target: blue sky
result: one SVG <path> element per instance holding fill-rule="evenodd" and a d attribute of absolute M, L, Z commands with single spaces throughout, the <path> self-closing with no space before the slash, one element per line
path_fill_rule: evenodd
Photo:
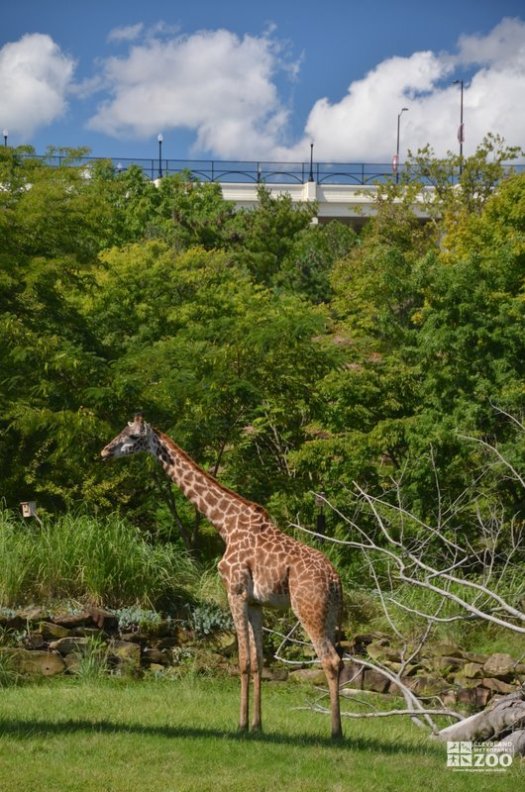
<path fill-rule="evenodd" d="M 509 144 L 525 146 L 525 8 L 522 0 L 446 0 L 428 5 L 420 0 L 352 0 L 240 2 L 138 0 L 38 0 L 4 1 L 0 29 L 0 127 L 9 131 L 9 144 L 30 143 L 41 154 L 50 146 L 88 146 L 94 156 L 155 157 L 158 151 L 157 134 L 163 133 L 163 156 L 170 158 L 216 159 L 307 160 L 313 141 L 316 160 L 348 162 L 389 162 L 395 150 L 398 112 L 407 107 L 401 118 L 401 155 L 429 143 L 439 155 L 456 149 L 461 95 L 453 80 L 464 79 L 465 153 L 472 153 L 488 131 L 501 134 Z"/>

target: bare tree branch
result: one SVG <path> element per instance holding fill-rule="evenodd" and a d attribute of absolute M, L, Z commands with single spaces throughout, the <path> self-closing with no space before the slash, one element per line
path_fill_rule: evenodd
<path fill-rule="evenodd" d="M 342 717 L 359 719 L 362 718 L 378 718 L 396 716 L 409 716 L 432 715 L 452 717 L 460 721 L 463 721 L 463 716 L 449 709 L 418 709 L 412 710 L 408 709 L 398 709 L 361 713 L 351 712 L 345 711 L 341 712 Z M 317 704 L 307 707 L 296 707 L 295 710 L 300 711 L 308 710 L 324 714 L 330 714 L 330 710 Z M 440 733 L 436 731 L 435 736 Z"/>
<path fill-rule="evenodd" d="M 362 683 L 366 685 L 366 669 L 377 672 L 396 687 L 405 700 L 405 708 L 370 712 L 344 712 L 344 718 L 408 716 L 419 726 L 429 728 L 433 735 L 470 734 L 470 720 L 443 706 L 429 709 L 411 689 L 405 678 L 410 665 L 419 660 L 436 624 L 480 620 L 525 635 L 525 612 L 515 604 L 520 595 L 525 598 L 521 557 L 525 532 L 525 523 L 520 515 L 508 518 L 502 505 L 488 501 L 482 483 L 487 467 L 474 479 L 473 483 L 450 503 L 446 504 L 440 484 L 432 448 L 431 462 L 434 473 L 436 496 L 435 518 L 430 524 L 405 508 L 402 496 L 402 480 L 393 483 L 393 487 L 381 496 L 371 494 L 355 481 L 352 494 L 354 506 L 352 516 L 348 516 L 321 494 L 315 494 L 347 528 L 348 538 L 335 538 L 307 529 L 298 522 L 293 527 L 315 538 L 359 551 L 369 572 L 375 594 L 391 631 L 401 646 L 398 662 L 391 669 L 386 658 L 384 663 L 349 655 L 344 657 L 365 673 Z M 520 723 L 525 709 L 525 691 L 504 697 L 502 707 L 492 705 L 474 721 L 491 729 L 496 722 Z M 525 487 L 525 479 L 497 448 L 484 440 L 459 435 L 465 440 L 478 443 L 511 473 L 512 479 Z M 440 732 L 434 719 L 437 715 L 451 717 L 465 724 L 465 728 L 448 727 Z M 404 595 L 414 589 L 427 593 L 428 606 L 403 601 Z M 457 526 L 471 521 L 474 514 L 479 535 L 471 540 L 467 531 L 458 531 Z M 401 612 L 413 615 L 410 638 L 406 634 L 406 627 L 399 618 Z M 525 425 L 502 410 L 498 410 L 524 432 Z M 281 652 L 287 640 L 294 640 L 292 629 L 278 647 Z M 312 708 L 320 713 L 330 711 L 317 701 Z M 419 632 L 413 633 L 419 621 Z"/>

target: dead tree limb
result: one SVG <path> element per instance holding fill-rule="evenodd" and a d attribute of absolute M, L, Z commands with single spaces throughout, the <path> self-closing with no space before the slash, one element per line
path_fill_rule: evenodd
<path fill-rule="evenodd" d="M 514 601 L 505 586 L 505 576 L 521 576 L 525 523 L 522 519 L 504 518 L 504 510 L 476 499 L 481 474 L 471 489 L 461 493 L 449 506 L 445 505 L 436 474 L 436 507 L 434 523 L 426 522 L 403 507 L 400 482 L 394 482 L 392 491 L 382 496 L 372 495 L 354 481 L 354 516 L 350 517 L 335 506 L 322 493 L 315 496 L 347 526 L 348 538 L 334 538 L 305 528 L 297 523 L 293 527 L 314 537 L 359 551 L 369 572 L 377 598 L 392 632 L 402 644 L 400 668 L 395 671 L 380 663 L 353 656 L 346 658 L 363 668 L 374 669 L 395 685 L 405 700 L 405 708 L 364 713 L 345 713 L 345 717 L 387 717 L 400 713 L 411 717 L 417 725 L 427 727 L 434 736 L 446 740 L 480 740 L 505 738 L 511 733 L 516 752 L 525 752 L 525 688 L 493 701 L 484 711 L 468 718 L 445 707 L 428 708 L 403 681 L 403 675 L 411 661 L 417 659 L 436 625 L 450 622 L 480 620 L 519 634 L 525 634 L 525 615 L 522 604 L 523 591 L 517 587 Z M 503 466 L 506 476 L 525 488 L 525 479 L 499 449 L 482 439 L 465 437 L 464 441 L 475 442 L 495 457 L 497 467 Z M 480 540 L 472 541 L 458 533 L 452 534 L 450 527 L 460 521 L 463 508 L 469 521 L 474 511 L 478 523 Z M 410 642 L 404 636 L 403 628 L 398 619 L 400 613 L 411 614 L 422 626 L 418 637 Z M 403 591 L 408 587 L 427 592 L 434 603 L 429 607 L 403 602 Z M 435 716 L 453 717 L 460 722 L 439 730 Z M 503 554 L 498 548 L 504 535 L 506 544 Z M 516 419 L 511 420 L 524 432 L 525 427 Z M 481 571 L 475 579 L 470 571 L 474 568 Z M 315 711 L 324 711 L 324 707 L 316 702 Z M 363 508 L 368 512 L 368 520 L 362 520 Z"/>

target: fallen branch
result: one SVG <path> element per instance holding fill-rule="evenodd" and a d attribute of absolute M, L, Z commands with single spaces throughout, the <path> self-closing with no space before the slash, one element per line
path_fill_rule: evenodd
<path fill-rule="evenodd" d="M 414 710 L 406 709 L 401 709 L 361 713 L 342 711 L 341 716 L 347 718 L 378 718 L 394 716 L 404 716 L 439 715 L 461 719 L 463 717 L 456 712 L 446 709 L 438 709 L 440 710 L 431 709 L 427 710 L 418 708 Z M 295 710 L 309 710 L 323 714 L 330 714 L 330 709 L 315 704 L 308 707 L 296 707 Z"/>

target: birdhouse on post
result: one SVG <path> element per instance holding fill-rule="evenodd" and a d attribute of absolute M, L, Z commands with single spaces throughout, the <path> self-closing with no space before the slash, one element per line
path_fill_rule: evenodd
<path fill-rule="evenodd" d="M 26 502 L 21 502 L 20 504 L 22 515 L 25 519 L 31 518 L 32 517 L 36 519 L 40 526 L 43 524 L 37 513 L 36 501 L 28 501 Z"/>

